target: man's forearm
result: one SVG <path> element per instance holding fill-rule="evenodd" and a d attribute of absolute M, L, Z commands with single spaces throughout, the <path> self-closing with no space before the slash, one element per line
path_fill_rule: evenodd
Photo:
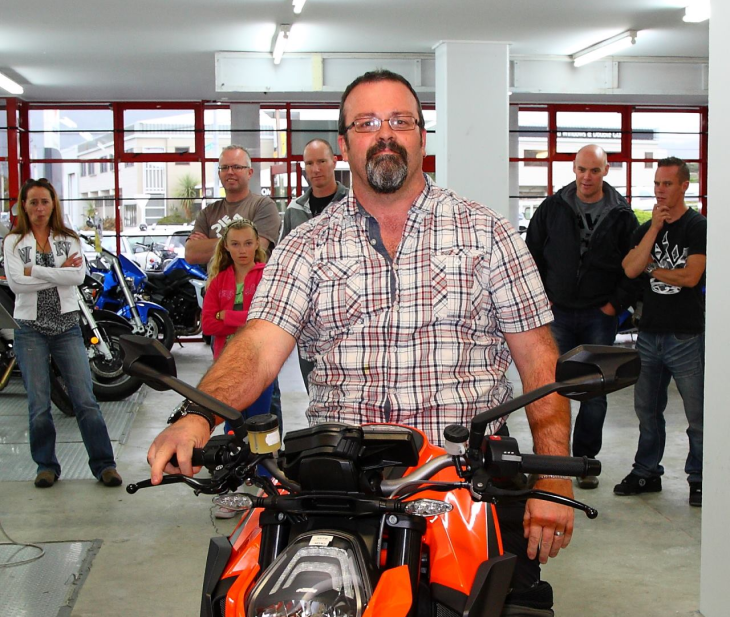
<path fill-rule="evenodd" d="M 218 239 L 212 238 L 214 239 L 202 239 L 188 240 L 185 246 L 185 259 L 188 263 L 195 264 L 204 264 L 209 262 L 213 255 Z"/>
<path fill-rule="evenodd" d="M 695 273 L 684 268 L 674 269 L 656 268 L 651 274 L 651 276 L 664 283 L 680 287 L 695 287 L 701 278 L 701 273 L 699 276 Z"/>
<path fill-rule="evenodd" d="M 651 258 L 651 251 L 659 231 L 650 227 L 638 245 L 631 250 L 622 261 L 622 266 L 626 275 L 630 279 L 634 279 L 641 275 Z"/>
<path fill-rule="evenodd" d="M 524 392 L 529 392 L 554 381 L 558 351 L 552 336 L 549 326 L 543 326 L 537 329 L 522 333 L 505 335 L 520 375 Z M 571 425 L 569 400 L 554 393 L 527 406 L 526 411 L 532 434 L 535 452 L 539 454 L 567 456 L 570 451 L 570 435 Z"/>
<path fill-rule="evenodd" d="M 236 409 L 243 410 L 250 406 L 267 386 L 273 382 L 286 359 L 294 347 L 295 339 L 279 327 L 261 320 L 253 320 L 240 330 L 226 345 L 222 353 L 208 371 L 199 384 L 200 389 Z"/>

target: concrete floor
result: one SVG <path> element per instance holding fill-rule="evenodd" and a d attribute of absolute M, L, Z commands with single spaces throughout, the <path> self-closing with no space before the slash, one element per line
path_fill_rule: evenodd
<path fill-rule="evenodd" d="M 601 458 L 604 470 L 598 490 L 577 492 L 577 497 L 600 509 L 596 521 L 576 514 L 576 530 L 571 546 L 545 567 L 543 576 L 555 587 L 555 614 L 559 617 L 609 617 L 635 615 L 654 617 L 698 615 L 701 509 L 689 508 L 686 479 L 682 471 L 687 450 L 683 411 L 676 390 L 672 387 L 668 412 L 668 437 L 663 492 L 645 496 L 615 497 L 611 489 L 630 469 L 637 438 L 637 425 L 632 406 L 632 389 L 611 395 Z M 230 533 L 236 523 L 212 519 L 210 497 L 195 497 L 190 489 L 176 485 L 143 490 L 132 496 L 121 489 L 108 489 L 91 480 L 62 480 L 49 490 L 38 490 L 29 482 L 0 482 L 0 520 L 7 533 L 18 542 L 103 541 L 71 612 L 58 613 L 75 617 L 113 617 L 173 615 L 183 617 L 198 615 L 201 583 L 210 536 Z M 119 450 L 118 467 L 126 483 L 148 477 L 146 450 L 181 397 L 150 390 L 133 424 L 128 442 Z M 289 359 L 280 378 L 287 431 L 303 426 L 306 397 L 296 363 Z M 201 343 L 188 343 L 173 349 L 180 377 L 195 384 L 211 362 L 210 349 Z M 511 433 L 519 438 L 523 451 L 530 451 L 529 433 L 523 413 L 516 413 L 510 420 Z M 18 457 L 30 457 L 28 452 L 18 452 Z"/>

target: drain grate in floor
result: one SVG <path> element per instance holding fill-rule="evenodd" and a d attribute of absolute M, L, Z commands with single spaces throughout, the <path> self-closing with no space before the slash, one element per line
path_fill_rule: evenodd
<path fill-rule="evenodd" d="M 92 542 L 63 542 L 40 544 L 46 553 L 39 559 L 24 565 L 0 568 L 0 603 L 4 617 L 27 617 L 31 616 L 64 617 L 69 615 L 84 581 L 91 567 L 93 560 L 101 545 L 101 541 L 97 540 Z M 38 552 L 33 548 L 26 548 L 19 552 L 19 546 L 4 543 L 0 548 L 0 563 L 31 558 Z"/>

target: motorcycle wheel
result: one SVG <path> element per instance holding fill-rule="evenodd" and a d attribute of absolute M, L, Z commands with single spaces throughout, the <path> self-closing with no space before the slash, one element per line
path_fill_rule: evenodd
<path fill-rule="evenodd" d="M 172 347 L 175 340 L 175 326 L 167 311 L 150 310 L 148 314 L 147 331 L 147 336 L 159 340 L 169 351 Z"/>
<path fill-rule="evenodd" d="M 54 405 L 64 414 L 70 417 L 74 417 L 75 413 L 72 402 L 63 379 L 58 368 L 52 360 L 51 365 L 51 399 Z"/>
<path fill-rule="evenodd" d="M 112 358 L 109 362 L 101 355 L 90 358 L 90 367 L 94 394 L 99 401 L 105 401 L 120 400 L 126 398 L 138 390 L 142 384 L 141 380 L 124 373 L 122 366 L 123 355 L 119 340 L 120 335 L 131 334 L 131 326 L 125 326 L 119 323 L 101 320 L 96 322 L 112 354 Z"/>

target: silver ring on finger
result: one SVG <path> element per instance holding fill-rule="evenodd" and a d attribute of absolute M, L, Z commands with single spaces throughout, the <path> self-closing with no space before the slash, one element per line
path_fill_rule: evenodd
<path fill-rule="evenodd" d="M 555 531 L 553 536 L 560 537 L 564 536 L 564 532 L 560 531 Z"/>

